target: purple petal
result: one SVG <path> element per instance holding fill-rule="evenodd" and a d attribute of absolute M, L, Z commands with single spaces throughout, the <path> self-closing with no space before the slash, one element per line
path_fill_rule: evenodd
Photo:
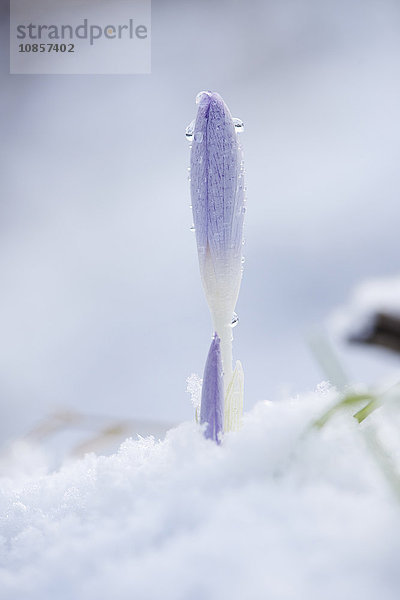
<path fill-rule="evenodd" d="M 200 421 L 201 424 L 206 423 L 205 437 L 216 441 L 219 445 L 221 436 L 223 432 L 224 412 L 224 392 L 223 373 L 220 346 L 220 339 L 216 333 L 212 340 L 205 367 L 203 379 L 201 402 Z"/>
<path fill-rule="evenodd" d="M 201 270 L 208 250 L 215 267 L 220 272 L 224 273 L 224 266 L 232 270 L 232 260 L 240 270 L 244 213 L 244 190 L 242 153 L 238 142 L 236 129 L 228 108 L 218 93 L 204 92 L 199 95 L 198 112 L 194 127 L 191 156 L 191 191 L 193 215 Z"/>

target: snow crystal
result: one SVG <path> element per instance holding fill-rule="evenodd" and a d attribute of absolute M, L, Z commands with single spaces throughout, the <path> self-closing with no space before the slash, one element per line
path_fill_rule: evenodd
<path fill-rule="evenodd" d="M 324 380 L 317 385 L 316 391 L 318 394 L 325 395 L 329 394 L 332 390 L 332 384 L 328 381 Z"/>
<path fill-rule="evenodd" d="M 55 472 L 43 472 L 42 456 L 38 469 L 17 471 L 0 481 L 0 595 L 3 600 L 87 599 L 146 600 L 224 600 L 278 600 L 397 599 L 400 582 L 398 559 L 400 548 L 400 509 L 398 501 L 362 435 L 365 427 L 346 415 L 338 415 L 320 430 L 309 426 L 335 400 L 323 385 L 318 393 L 279 403 L 263 402 L 245 415 L 241 432 L 227 434 L 221 447 L 205 439 L 196 423 L 185 423 L 170 431 L 163 442 L 151 437 L 125 441 L 117 453 L 107 457 L 90 454 L 80 460 L 71 460 Z M 382 409 L 378 420 L 386 420 Z"/>
<path fill-rule="evenodd" d="M 187 391 L 191 396 L 191 401 L 195 409 L 197 410 L 200 408 L 201 402 L 202 380 L 197 374 L 192 374 L 186 379 L 187 387 Z"/>

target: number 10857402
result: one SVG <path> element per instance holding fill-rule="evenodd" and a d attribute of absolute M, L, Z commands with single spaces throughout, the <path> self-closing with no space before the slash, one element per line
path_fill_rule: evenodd
<path fill-rule="evenodd" d="M 49 43 L 31 44 L 28 43 L 24 44 L 19 44 L 19 52 L 74 52 L 74 44 L 71 43 L 67 44 L 53 44 Z"/>

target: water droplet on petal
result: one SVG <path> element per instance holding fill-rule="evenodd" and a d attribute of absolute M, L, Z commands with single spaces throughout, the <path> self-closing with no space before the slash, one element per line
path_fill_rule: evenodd
<path fill-rule="evenodd" d="M 194 137 L 194 130 L 195 122 L 194 120 L 186 127 L 185 134 L 186 138 L 188 141 L 192 141 Z"/>
<path fill-rule="evenodd" d="M 194 141 L 201 143 L 203 140 L 203 132 L 199 131 L 194 134 Z"/>
<path fill-rule="evenodd" d="M 241 260 L 241 261 L 242 266 L 245 262 L 245 257 L 242 257 Z"/>
<path fill-rule="evenodd" d="M 195 228 L 194 224 L 190 227 L 190 231 L 195 232 Z"/>
<path fill-rule="evenodd" d="M 232 316 L 231 327 L 233 328 L 238 324 L 239 320 L 239 319 L 238 315 L 234 312 Z"/>
<path fill-rule="evenodd" d="M 244 131 L 244 124 L 242 120 L 238 118 L 233 118 L 233 121 L 236 131 L 239 133 Z"/>
<path fill-rule="evenodd" d="M 207 100 L 207 98 L 211 96 L 211 92 L 207 91 L 202 91 L 198 93 L 196 97 L 196 104 L 199 105 L 203 102 Z"/>

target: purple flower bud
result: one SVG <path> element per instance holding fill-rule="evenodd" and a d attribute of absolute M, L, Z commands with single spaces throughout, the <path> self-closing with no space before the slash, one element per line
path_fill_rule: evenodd
<path fill-rule="evenodd" d="M 194 223 L 202 282 L 213 320 L 214 328 L 221 339 L 222 357 L 226 388 L 232 376 L 232 340 L 231 323 L 238 296 L 242 274 L 242 247 L 244 212 L 244 189 L 242 152 L 237 137 L 237 129 L 242 129 L 242 123 L 237 119 L 233 119 L 227 106 L 218 93 L 202 92 L 197 96 L 198 110 L 195 122 L 187 134 L 192 139 L 191 162 L 191 197 Z"/>
<path fill-rule="evenodd" d="M 223 432 L 224 414 L 224 389 L 222 365 L 220 346 L 220 339 L 215 332 L 208 354 L 204 372 L 202 388 L 200 419 L 200 424 L 207 423 L 205 434 L 206 438 L 214 440 L 219 444 L 221 440 L 221 436 Z"/>

